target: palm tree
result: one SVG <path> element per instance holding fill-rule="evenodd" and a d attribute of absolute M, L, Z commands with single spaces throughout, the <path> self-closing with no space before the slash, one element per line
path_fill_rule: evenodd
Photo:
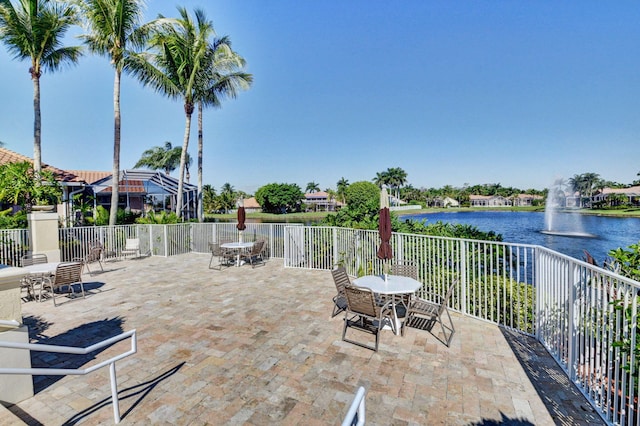
<path fill-rule="evenodd" d="M 231 43 L 228 36 L 214 40 L 201 70 L 197 77 L 196 90 L 196 98 L 198 102 L 198 205 L 197 212 L 199 221 L 204 222 L 204 210 L 202 178 L 203 140 L 203 110 L 205 106 L 221 107 L 221 99 L 226 98 L 236 98 L 239 89 L 248 89 L 253 81 L 252 75 L 240 71 L 245 65 L 245 60 L 231 49 Z"/>
<path fill-rule="evenodd" d="M 228 183 L 222 185 L 219 198 L 221 207 L 224 209 L 225 213 L 234 208 L 236 202 L 237 196 L 234 189 L 232 185 Z"/>
<path fill-rule="evenodd" d="M 64 3 L 44 0 L 20 0 L 19 7 L 14 7 L 10 0 L 0 0 L 0 38 L 7 47 L 8 51 L 18 59 L 31 61 L 29 72 L 34 86 L 34 154 L 33 169 L 37 176 L 41 171 L 41 119 L 40 96 L 40 77 L 44 71 L 56 71 L 66 64 L 76 64 L 81 54 L 81 48 L 77 46 L 62 47 L 63 38 L 70 27 L 79 23 L 78 17 L 73 7 Z"/>
<path fill-rule="evenodd" d="M 144 0 L 81 0 L 79 4 L 83 11 L 88 27 L 88 33 L 81 37 L 91 52 L 108 57 L 115 70 L 113 99 L 114 107 L 114 139 L 111 206 L 109 220 L 111 226 L 116 224 L 119 193 L 121 127 L 120 97 L 122 72 L 128 69 L 134 49 L 142 49 L 145 45 L 148 27 L 140 25 Z"/>
<path fill-rule="evenodd" d="M 166 141 L 164 146 L 157 146 L 143 152 L 142 156 L 134 166 L 134 168 L 145 167 L 154 170 L 163 170 L 167 176 L 179 166 L 182 147 L 173 147 L 171 142 Z M 190 165 L 192 161 L 191 157 L 187 153 L 187 164 Z"/>
<path fill-rule="evenodd" d="M 178 190 L 178 199 L 176 205 L 176 213 L 178 217 L 182 217 L 183 192 L 187 153 L 189 143 L 192 115 L 199 95 L 198 85 L 200 73 L 207 67 L 207 59 L 211 52 L 210 38 L 214 35 L 214 29 L 212 23 L 206 19 L 204 11 L 200 9 L 195 9 L 195 22 L 184 7 L 178 7 L 180 18 L 168 21 L 154 31 L 149 44 L 155 51 L 137 55 L 130 68 L 131 72 L 140 79 L 143 85 L 149 85 L 159 92 L 173 99 L 183 99 L 185 118 L 185 129 L 180 164 Z"/>
<path fill-rule="evenodd" d="M 346 195 L 346 190 L 349 185 L 349 184 L 348 180 L 343 177 L 337 182 L 336 186 L 336 190 L 337 198 L 340 202 L 345 203 Z"/>
<path fill-rule="evenodd" d="M 312 182 L 307 183 L 306 190 L 306 192 L 311 193 L 320 191 L 320 188 L 318 183 L 312 181 Z"/>

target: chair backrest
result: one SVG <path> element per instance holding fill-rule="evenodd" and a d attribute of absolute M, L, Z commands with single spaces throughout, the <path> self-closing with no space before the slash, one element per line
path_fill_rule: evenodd
<path fill-rule="evenodd" d="M 403 276 L 410 277 L 417 280 L 418 278 L 418 267 L 414 264 L 394 264 L 392 266 L 391 275 L 398 275 Z"/>
<path fill-rule="evenodd" d="M 377 309 L 373 293 L 370 289 L 347 285 L 345 288 L 345 295 L 347 300 L 348 310 L 355 313 L 366 315 L 370 317 L 378 317 L 379 309 Z"/>
<path fill-rule="evenodd" d="M 102 245 L 97 245 L 90 248 L 86 260 L 89 262 L 97 261 L 101 260 L 103 248 Z"/>
<path fill-rule="evenodd" d="M 251 255 L 257 255 L 261 253 L 263 249 L 264 245 L 265 242 L 262 240 L 258 240 L 253 244 L 251 252 Z"/>
<path fill-rule="evenodd" d="M 125 245 L 125 249 L 128 250 L 135 250 L 139 249 L 140 244 L 140 240 L 136 238 L 134 239 L 126 239 Z"/>
<path fill-rule="evenodd" d="M 70 263 L 62 263 L 57 266 L 55 275 L 54 280 L 54 287 L 81 282 L 82 263 L 76 262 Z"/>
<path fill-rule="evenodd" d="M 339 266 L 331 271 L 335 285 L 339 295 L 344 296 L 345 294 L 345 287 L 352 284 L 344 266 Z"/>
<path fill-rule="evenodd" d="M 41 264 L 48 263 L 48 259 L 46 254 L 26 254 L 28 255 L 24 255 L 21 259 L 21 262 L 22 266 L 28 266 L 36 264 Z"/>
<path fill-rule="evenodd" d="M 449 287 L 444 297 L 442 298 L 442 302 L 438 309 L 438 315 L 442 314 L 442 313 L 447 307 L 450 299 L 452 295 L 454 289 L 457 285 L 458 281 L 456 278 Z"/>
<path fill-rule="evenodd" d="M 223 254 L 224 250 L 221 248 L 219 243 L 209 243 L 209 249 L 213 256 L 220 256 Z"/>

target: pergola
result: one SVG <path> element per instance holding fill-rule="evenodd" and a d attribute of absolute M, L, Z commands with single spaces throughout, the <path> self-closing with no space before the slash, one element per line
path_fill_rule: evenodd
<path fill-rule="evenodd" d="M 119 180 L 119 194 L 124 196 L 124 201 L 119 201 L 119 205 L 124 203 L 126 209 L 144 211 L 144 204 L 151 204 L 155 205 L 161 200 L 163 208 L 167 208 L 167 198 L 170 206 L 175 205 L 178 195 L 178 180 L 159 171 L 141 170 L 121 170 Z M 182 217 L 189 219 L 197 216 L 197 187 L 184 181 L 183 188 L 183 204 Z M 95 182 L 91 186 L 97 199 L 111 195 L 113 179 L 111 175 Z"/>

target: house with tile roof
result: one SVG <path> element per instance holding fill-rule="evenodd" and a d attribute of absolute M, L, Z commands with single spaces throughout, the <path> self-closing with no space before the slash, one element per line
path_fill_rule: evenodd
<path fill-rule="evenodd" d="M 606 202 L 612 199 L 614 195 L 621 195 L 627 198 L 627 204 L 636 205 L 640 205 L 640 186 L 632 186 L 627 188 L 604 188 L 594 195 L 591 199 L 593 203 L 599 203 Z"/>
<path fill-rule="evenodd" d="M 143 212 L 150 209 L 163 209 L 170 208 L 173 204 L 177 195 L 178 180 L 157 171 L 139 170 L 122 170 L 119 185 L 119 208 L 127 209 L 136 212 Z M 75 219 L 75 213 L 73 207 L 73 199 L 76 194 L 84 194 L 88 196 L 94 196 L 94 207 L 100 205 L 110 210 L 112 189 L 111 180 L 112 172 L 100 171 L 65 170 L 42 163 L 42 168 L 52 172 L 63 189 L 61 204 L 57 206 L 57 211 L 64 225 L 71 226 Z M 197 198 L 197 187 L 184 182 L 183 197 L 183 203 L 185 210 L 182 217 L 189 218 L 195 217 Z M 32 162 L 31 158 L 7 149 L 0 147 L 0 165 L 10 163 L 27 161 Z"/>
<path fill-rule="evenodd" d="M 496 195 L 489 196 L 479 195 L 469 195 L 471 207 L 506 207 L 512 205 L 512 201 L 502 196 Z"/>

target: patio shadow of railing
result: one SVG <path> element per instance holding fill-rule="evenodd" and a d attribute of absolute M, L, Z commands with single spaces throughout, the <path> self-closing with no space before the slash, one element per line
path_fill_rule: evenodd
<path fill-rule="evenodd" d="M 577 419 L 583 419 L 590 424 L 606 424 L 583 395 L 569 379 L 566 374 L 549 354 L 540 342 L 532 337 L 500 327 L 500 330 L 530 381 L 556 424 L 570 424 Z M 577 406 L 576 401 L 581 401 Z"/>
<path fill-rule="evenodd" d="M 529 421 L 524 418 L 511 418 L 507 416 L 501 412 L 501 420 L 485 419 L 480 420 L 482 421 L 470 423 L 468 426 L 503 426 L 507 425 L 512 426 L 535 426 L 535 424 Z"/>
<path fill-rule="evenodd" d="M 122 414 L 121 419 L 125 419 L 128 414 L 133 411 L 152 390 L 159 384 L 180 370 L 184 366 L 186 362 L 184 361 L 162 373 L 156 377 L 143 383 L 129 387 L 125 389 L 118 391 L 118 400 L 123 401 L 134 397 L 139 396 L 127 410 Z M 63 426 L 74 425 L 86 419 L 88 416 L 104 407 L 112 404 L 111 396 L 107 396 L 102 400 L 78 413 L 68 420 L 63 423 Z"/>
<path fill-rule="evenodd" d="M 43 334 L 52 324 L 34 316 L 27 316 L 23 318 L 23 323 L 29 327 L 29 337 L 31 343 L 50 345 L 86 347 L 123 333 L 124 318 L 118 317 L 87 323 L 58 335 L 50 337 Z M 32 351 L 31 356 L 32 368 L 56 368 L 77 369 L 95 359 L 96 355 L 109 347 L 84 355 L 78 355 Z M 63 376 L 33 376 L 34 393 L 38 393 L 60 380 Z"/>

